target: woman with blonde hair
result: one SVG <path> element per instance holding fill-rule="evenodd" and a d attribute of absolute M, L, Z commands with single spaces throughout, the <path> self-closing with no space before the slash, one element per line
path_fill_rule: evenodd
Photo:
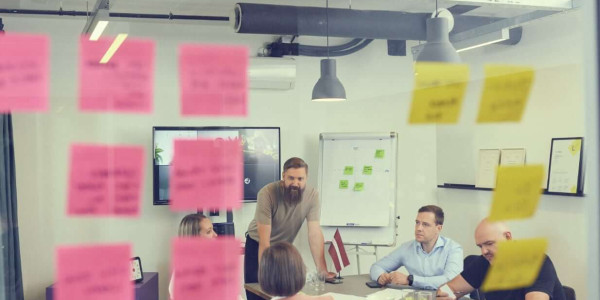
<path fill-rule="evenodd" d="M 214 232 L 213 225 L 209 218 L 201 213 L 196 213 L 187 215 L 181 220 L 178 231 L 178 236 L 182 237 L 185 236 L 196 236 L 204 238 L 216 238 L 217 236 L 216 232 Z M 174 277 L 172 274 L 168 289 L 169 293 L 169 298 L 172 299 L 174 284 Z"/>
<path fill-rule="evenodd" d="M 258 279 L 261 289 L 268 294 L 274 296 L 273 300 L 277 299 L 294 300 L 333 300 L 332 296 L 310 296 L 300 293 L 306 282 L 306 268 L 300 255 L 296 248 L 288 242 L 280 242 L 272 245 L 263 251 L 259 266 L 258 275 Z"/>

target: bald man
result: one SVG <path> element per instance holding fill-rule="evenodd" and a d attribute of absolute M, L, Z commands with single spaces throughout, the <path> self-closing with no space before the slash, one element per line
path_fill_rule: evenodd
<path fill-rule="evenodd" d="M 475 232 L 475 240 L 477 245 L 481 250 L 482 255 L 478 257 L 472 263 L 465 265 L 462 273 L 447 283 L 448 286 L 458 298 L 470 293 L 481 286 L 490 265 L 493 264 L 494 256 L 497 251 L 497 243 L 512 239 L 512 234 L 507 226 L 503 223 L 499 222 L 493 223 L 485 219 L 480 222 Z M 533 284 L 529 287 L 511 290 L 488 292 L 485 293 L 485 300 L 504 300 L 508 299 L 515 300 L 566 300 L 562 285 L 558 278 L 552 262 L 547 255 L 538 276 Z M 447 294 L 442 292 L 438 292 L 438 296 L 447 296 Z M 447 297 L 439 297 L 436 299 L 454 299 Z"/>

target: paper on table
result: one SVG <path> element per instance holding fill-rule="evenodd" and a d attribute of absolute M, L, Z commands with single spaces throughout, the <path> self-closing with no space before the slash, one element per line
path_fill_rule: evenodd
<path fill-rule="evenodd" d="M 498 175 L 497 186 L 493 194 L 493 198 L 489 218 L 490 221 L 497 221 L 513 219 L 521 219 L 530 217 L 535 213 L 541 194 L 541 189 L 544 173 L 544 167 L 541 165 L 528 165 L 526 166 L 503 166 L 498 168 Z"/>
<path fill-rule="evenodd" d="M 56 283 L 54 291 L 54 299 L 59 300 L 85 299 L 90 300 L 115 299 L 134 300 L 134 286 L 130 279 L 130 268 L 131 248 L 130 244 L 107 244 L 105 245 L 67 246 L 58 247 L 56 251 Z"/>
<path fill-rule="evenodd" d="M 394 289 L 386 288 L 388 289 L 381 290 L 372 294 L 367 295 L 367 299 L 370 300 L 380 300 L 397 299 L 401 299 L 405 296 L 405 291 L 400 289 Z"/>
<path fill-rule="evenodd" d="M 481 123 L 488 122 L 493 122 L 520 121 L 522 117 L 529 95 L 533 83 L 534 73 L 533 68 L 520 66 L 487 64 L 485 67 L 485 80 L 477 122 Z"/>
<path fill-rule="evenodd" d="M 542 238 L 537 238 L 533 239 L 505 241 L 498 244 L 498 249 L 494 257 L 494 262 L 488 270 L 487 274 L 481 287 L 483 291 L 507 290 L 531 286 L 537 277 L 545 259 L 545 253 L 548 243 L 546 239 Z"/>
<path fill-rule="evenodd" d="M 362 297 L 351 295 L 350 295 L 335 293 L 330 292 L 323 295 L 321 296 L 329 296 L 333 297 L 334 300 L 363 300 L 367 299 L 366 297 Z"/>
<path fill-rule="evenodd" d="M 247 116 L 247 105 L 248 83 L 247 73 L 248 65 L 248 48 L 241 46 L 228 46 L 185 44 L 180 46 L 179 51 L 180 92 L 181 110 L 181 115 L 214 115 Z"/>
<path fill-rule="evenodd" d="M 494 188 L 496 185 L 496 178 L 497 168 L 499 163 L 500 157 L 500 150 L 496 149 L 480 149 L 479 151 L 478 166 L 475 186 L 482 188 Z"/>
<path fill-rule="evenodd" d="M 38 35 L 15 34 L 7 33 L 5 34 L 0 34 L 0 112 L 23 111 L 47 111 L 48 107 L 49 63 L 49 37 Z"/>
<path fill-rule="evenodd" d="M 445 293 L 447 293 L 449 298 L 454 299 L 456 299 L 456 295 L 454 293 L 447 284 L 444 284 L 444 285 L 440 287 L 440 290 Z"/>
<path fill-rule="evenodd" d="M 456 123 L 459 117 L 469 77 L 469 66 L 465 64 L 433 63 L 429 62 L 424 63 L 419 62 L 415 64 L 415 79 L 409 123 L 413 124 L 434 123 Z"/>
<path fill-rule="evenodd" d="M 90 41 L 87 36 L 82 36 L 80 39 L 79 78 L 79 108 L 83 111 L 109 111 L 131 113 L 151 113 L 153 104 L 154 74 L 154 57 L 155 42 L 151 40 L 127 39 L 118 49 L 108 63 L 102 64 L 100 61 L 111 45 L 114 39 L 102 38 L 97 41 Z"/>
<path fill-rule="evenodd" d="M 174 156 L 170 172 L 171 210 L 178 211 L 202 208 L 207 209 L 235 209 L 241 207 L 241 202 L 243 195 L 243 161 L 241 144 L 239 139 L 223 140 L 197 139 L 199 140 L 174 140 Z"/>

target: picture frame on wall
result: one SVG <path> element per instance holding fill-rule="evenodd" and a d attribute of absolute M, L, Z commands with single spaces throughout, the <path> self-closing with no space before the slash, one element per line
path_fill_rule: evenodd
<path fill-rule="evenodd" d="M 548 173 L 547 188 L 548 192 L 568 194 L 583 194 L 583 157 L 584 141 L 583 137 L 566 137 L 564 138 L 552 138 Z"/>

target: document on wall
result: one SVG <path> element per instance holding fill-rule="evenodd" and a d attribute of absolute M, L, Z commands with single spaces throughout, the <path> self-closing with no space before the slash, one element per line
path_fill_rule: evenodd
<path fill-rule="evenodd" d="M 580 185 L 580 169 L 583 138 L 571 138 L 567 139 L 553 139 L 551 153 L 548 186 L 548 192 L 577 193 Z"/>
<path fill-rule="evenodd" d="M 479 154 L 478 167 L 476 177 L 476 182 L 475 186 L 482 188 L 494 188 L 496 184 L 496 173 L 497 169 L 500 159 L 500 153 L 501 153 L 499 149 L 480 149 Z"/>
<path fill-rule="evenodd" d="M 501 154 L 500 165 L 505 166 L 521 166 L 525 165 L 526 157 L 526 150 L 523 148 L 515 148 L 513 149 L 503 149 L 501 150 Z"/>

